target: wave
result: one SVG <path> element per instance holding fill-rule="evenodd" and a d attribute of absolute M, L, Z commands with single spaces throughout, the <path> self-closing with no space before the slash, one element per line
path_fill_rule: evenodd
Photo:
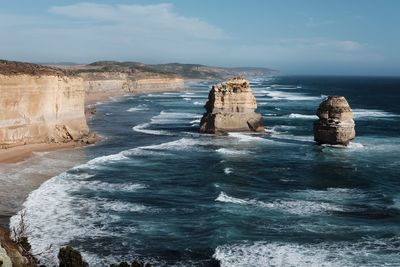
<path fill-rule="evenodd" d="M 119 216 L 114 215 L 109 211 L 143 212 L 147 210 L 145 206 L 135 203 L 116 201 L 111 201 L 107 199 L 95 198 L 83 198 L 75 194 L 76 190 L 80 189 L 79 184 L 80 178 L 77 179 L 76 175 L 71 173 L 63 173 L 43 183 L 41 187 L 30 194 L 23 205 L 23 210 L 11 218 L 10 223 L 10 227 L 18 227 L 21 212 L 24 212 L 26 223 L 30 225 L 29 232 L 29 241 L 32 246 L 33 253 L 39 256 L 41 263 L 52 267 L 57 261 L 57 253 L 59 248 L 76 238 L 84 238 L 111 237 L 109 236 L 121 237 L 126 231 L 125 226 L 115 227 L 116 222 L 120 220 Z"/>
<path fill-rule="evenodd" d="M 364 148 L 364 145 L 360 143 L 352 142 L 350 142 L 347 146 L 343 145 L 337 145 L 323 144 L 321 145 L 322 147 L 331 148 L 329 147 L 334 148 L 351 149 L 360 149 Z"/>
<path fill-rule="evenodd" d="M 221 202 L 252 206 L 260 208 L 268 209 L 298 215 L 305 216 L 327 212 L 332 211 L 343 211 L 343 208 L 334 205 L 326 202 L 319 202 L 303 200 L 298 200 L 284 199 L 276 200 L 272 202 L 265 202 L 253 199 L 243 199 L 232 197 L 223 192 L 222 191 L 215 200 Z"/>
<path fill-rule="evenodd" d="M 142 184 L 132 183 L 110 183 L 106 182 L 94 181 L 88 182 L 86 181 L 82 183 L 81 188 L 83 189 L 96 191 L 121 192 L 135 192 L 141 189 L 143 189 L 147 188 L 147 186 Z"/>
<path fill-rule="evenodd" d="M 144 124 L 140 124 L 133 127 L 132 129 L 137 132 L 154 135 L 172 135 L 171 133 L 165 130 L 159 130 L 147 129 L 152 125 L 149 123 L 142 123 Z"/>
<path fill-rule="evenodd" d="M 224 148 L 219 148 L 221 149 L 217 149 L 216 152 L 226 155 L 243 155 L 249 153 L 246 151 L 241 150 L 236 150 Z"/>
<path fill-rule="evenodd" d="M 318 119 L 318 116 L 314 115 L 306 115 L 302 114 L 292 113 L 287 117 L 291 118 L 304 119 Z"/>
<path fill-rule="evenodd" d="M 138 106 L 131 108 L 130 108 L 126 111 L 129 112 L 144 111 L 149 110 L 149 109 L 146 104 L 139 104 Z"/>
<path fill-rule="evenodd" d="M 240 141 L 238 142 L 252 142 L 267 141 L 267 139 L 257 136 L 249 134 L 241 133 L 240 133 L 233 132 L 229 133 L 229 136 L 236 138 Z"/>
<path fill-rule="evenodd" d="M 216 259 L 220 261 L 221 267 L 228 267 L 233 266 L 237 267 L 260 266 L 269 267 L 276 266 L 299 267 L 317 266 L 336 267 L 349 266 L 347 267 L 364 266 L 368 267 L 379 266 L 400 266 L 400 260 L 398 254 L 400 253 L 399 238 L 385 239 L 374 239 L 370 238 L 359 241 L 349 241 L 323 242 L 311 244 L 286 243 L 282 242 L 269 242 L 265 241 L 251 242 L 245 241 L 240 244 L 223 245 L 217 247 L 213 256 Z"/>
<path fill-rule="evenodd" d="M 321 96 L 317 97 L 313 96 L 308 96 L 303 94 L 297 93 L 299 94 L 293 93 L 284 92 L 278 91 L 266 91 L 267 96 L 268 96 L 274 100 L 281 100 L 300 101 L 310 101 L 321 100 L 322 98 Z"/>
<path fill-rule="evenodd" d="M 233 171 L 233 169 L 231 168 L 224 168 L 224 173 L 227 175 L 231 174 Z"/>
<path fill-rule="evenodd" d="M 206 104 L 203 102 L 196 101 L 192 103 L 195 105 L 202 105 L 202 106 Z"/>
<path fill-rule="evenodd" d="M 190 113 L 170 112 L 162 111 L 157 115 L 151 118 L 151 124 L 172 124 L 188 122 L 188 123 L 192 120 L 197 118 L 201 118 L 202 115 L 194 113 Z"/>
<path fill-rule="evenodd" d="M 384 111 L 380 110 L 370 109 L 353 109 L 353 115 L 355 119 L 372 118 L 387 118 L 400 117 L 400 115 L 389 112 Z"/>

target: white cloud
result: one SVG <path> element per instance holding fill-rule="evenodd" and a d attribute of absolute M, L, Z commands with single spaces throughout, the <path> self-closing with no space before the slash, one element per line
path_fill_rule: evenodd
<path fill-rule="evenodd" d="M 206 22 L 194 17 L 185 17 L 174 12 L 172 4 L 142 5 L 115 5 L 88 3 L 80 3 L 67 6 L 54 6 L 49 11 L 54 14 L 75 20 L 79 20 L 83 23 L 92 21 L 105 23 L 113 26 L 116 30 L 131 34 L 139 33 L 149 35 L 173 35 L 171 36 L 181 35 L 192 38 L 218 40 L 223 39 L 227 37 L 226 33 L 221 29 Z M 91 28 L 94 24 L 89 24 Z"/>

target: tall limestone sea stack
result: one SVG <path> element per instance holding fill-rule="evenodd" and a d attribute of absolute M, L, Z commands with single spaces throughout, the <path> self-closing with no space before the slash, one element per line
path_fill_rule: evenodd
<path fill-rule="evenodd" d="M 248 81 L 241 77 L 235 77 L 225 82 L 213 86 L 209 93 L 208 101 L 205 106 L 206 112 L 203 116 L 200 123 L 200 133 L 212 133 L 239 132 L 244 132 L 249 131 L 260 132 L 264 131 L 263 123 L 263 119 L 261 115 L 254 112 L 257 107 L 256 100 L 253 94 Z"/>
<path fill-rule="evenodd" d="M 353 118 L 353 113 L 346 99 L 341 96 L 330 96 L 320 104 L 316 114 L 319 118 L 314 124 L 314 139 L 319 144 L 342 145 L 348 145 L 351 140 L 355 138 L 355 124 Z"/>

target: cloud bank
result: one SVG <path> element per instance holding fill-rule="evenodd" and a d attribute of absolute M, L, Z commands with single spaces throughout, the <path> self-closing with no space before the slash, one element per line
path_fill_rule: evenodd
<path fill-rule="evenodd" d="M 369 46 L 355 40 L 320 37 L 306 38 L 277 38 L 261 32 L 266 37 L 256 43 L 249 39 L 241 37 L 241 32 L 228 32 L 217 25 L 213 25 L 202 19 L 183 15 L 176 12 L 172 4 L 139 5 L 135 4 L 125 5 L 111 4 L 79 3 L 71 5 L 49 7 L 45 16 L 26 16 L 7 14 L 0 15 L 0 34 L 7 37 L 0 43 L 1 58 L 40 62 L 89 62 L 100 60 L 142 61 L 148 63 L 161 63 L 172 62 L 195 63 L 224 66 L 265 66 L 295 72 L 306 69 L 313 71 L 331 70 L 327 67 L 337 68 L 344 65 L 354 68 L 358 65 L 368 62 L 384 62 L 384 57 L 372 52 Z"/>

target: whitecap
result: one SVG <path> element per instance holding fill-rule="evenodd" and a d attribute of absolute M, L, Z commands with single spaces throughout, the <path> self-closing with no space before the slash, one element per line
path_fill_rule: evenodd
<path fill-rule="evenodd" d="M 151 118 L 151 123 L 154 124 L 172 124 L 190 122 L 190 120 L 196 119 L 197 118 L 201 118 L 202 115 L 194 113 L 188 113 L 172 112 L 168 112 L 162 111 L 157 115 Z"/>
<path fill-rule="evenodd" d="M 224 173 L 227 175 L 231 174 L 232 172 L 233 174 L 233 170 L 234 169 L 230 168 L 226 167 L 228 168 L 224 168 Z"/>
<path fill-rule="evenodd" d="M 399 266 L 400 262 L 398 255 L 399 252 L 398 241 L 392 244 L 387 240 L 371 239 L 367 240 L 346 242 L 322 242 L 314 244 L 305 244 L 261 241 L 255 242 L 251 242 L 245 241 L 240 244 L 233 244 L 218 246 L 215 251 L 213 257 L 220 261 L 221 267 L 256 267 L 260 266 L 267 267 L 277 266 L 294 267 L 315 267 L 319 266 L 332 267 L 339 267 L 346 266 L 350 267 L 361 266 Z M 384 259 L 382 262 L 382 251 L 384 251 Z"/>
<path fill-rule="evenodd" d="M 240 133 L 234 132 L 230 132 L 229 135 L 230 136 L 238 139 L 240 143 L 241 142 L 254 142 L 265 141 L 267 140 L 258 136 L 256 136 L 249 134 Z"/>
<path fill-rule="evenodd" d="M 290 93 L 286 92 L 274 91 L 268 91 L 266 94 L 274 100 L 281 100 L 300 101 L 308 101 L 321 100 L 321 96 L 317 97 L 313 96 L 309 96 L 302 94 Z"/>
<path fill-rule="evenodd" d="M 140 124 L 133 127 L 132 129 L 137 132 L 154 135 L 171 135 L 171 133 L 165 130 L 159 130 L 147 129 L 152 126 L 151 125 L 150 123 L 142 123 L 144 124 Z"/>
<path fill-rule="evenodd" d="M 292 113 L 287 117 L 291 118 L 304 119 L 317 119 L 319 118 L 315 115 L 308 115 L 293 113 Z"/>
<path fill-rule="evenodd" d="M 384 111 L 380 110 L 370 109 L 353 109 L 353 115 L 355 119 L 374 118 L 388 118 L 399 117 L 400 115 L 389 112 Z"/>
<path fill-rule="evenodd" d="M 86 181 L 82 183 L 81 187 L 82 189 L 98 191 L 102 190 L 103 191 L 107 191 L 112 192 L 116 191 L 121 192 L 135 192 L 141 189 L 143 189 L 147 188 L 147 186 L 142 184 L 132 183 L 112 183 L 96 181 Z"/>
<path fill-rule="evenodd" d="M 142 104 L 138 105 L 134 107 L 128 109 L 127 112 L 131 112 L 142 111 L 150 110 L 149 109 L 146 104 Z"/>
<path fill-rule="evenodd" d="M 237 204 L 245 205 L 268 209 L 277 211 L 287 213 L 304 216 L 332 211 L 343 211 L 343 208 L 334 205 L 326 202 L 316 201 L 299 200 L 287 199 L 279 199 L 272 202 L 265 202 L 253 199 L 243 199 L 232 197 L 223 192 L 222 191 L 215 200 L 221 202 Z"/>
<path fill-rule="evenodd" d="M 224 148 L 219 148 L 221 149 L 217 149 L 216 152 L 226 155 L 241 155 L 249 153 L 247 151 L 230 149 Z"/>

